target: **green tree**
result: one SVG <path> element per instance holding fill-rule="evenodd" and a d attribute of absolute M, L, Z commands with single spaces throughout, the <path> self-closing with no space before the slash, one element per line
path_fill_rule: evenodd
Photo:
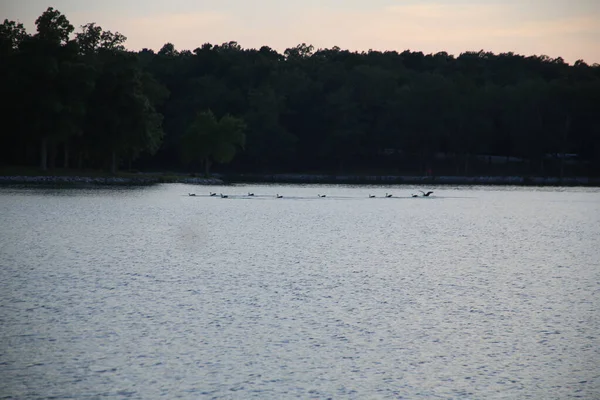
<path fill-rule="evenodd" d="M 247 124 L 246 135 L 247 146 L 244 154 L 249 160 L 254 165 L 272 168 L 293 161 L 295 154 L 297 139 L 294 135 L 286 130 L 281 123 L 281 115 L 285 106 L 285 100 L 282 96 L 277 94 L 271 86 L 262 86 L 255 89 L 250 90 L 248 94 L 248 110 L 244 116 L 244 120 Z"/>
<path fill-rule="evenodd" d="M 86 128 L 87 132 L 88 149 L 94 148 L 97 156 L 109 159 L 110 171 L 115 174 L 121 160 L 126 159 L 133 160 L 143 153 L 154 154 L 158 149 L 163 138 L 162 123 L 162 116 L 156 110 L 144 91 L 143 74 L 138 68 L 135 56 L 118 51 L 110 53 L 109 59 L 103 66 L 91 98 Z"/>
<path fill-rule="evenodd" d="M 22 162 L 24 158 L 20 151 L 22 141 L 21 137 L 24 132 L 25 120 L 19 116 L 22 114 L 22 106 L 26 99 L 26 95 L 23 91 L 23 72 L 20 66 L 20 52 L 24 41 L 28 40 L 28 35 L 23 25 L 13 21 L 5 20 L 0 26 L 0 73 L 0 85 L 3 89 L 3 96 L 6 100 L 0 110 L 0 117 L 3 127 L 0 131 L 0 159 L 7 163 L 15 160 Z"/>
<path fill-rule="evenodd" d="M 80 53 L 84 55 L 96 55 L 100 50 L 121 51 L 125 51 L 124 43 L 127 39 L 126 37 L 118 32 L 114 33 L 104 30 L 99 26 L 94 23 L 89 23 L 81 26 L 81 32 L 76 33 L 75 39 L 79 47 Z"/>
<path fill-rule="evenodd" d="M 78 125 L 84 109 L 83 104 L 91 86 L 86 66 L 77 61 L 77 44 L 69 38 L 74 29 L 65 16 L 50 7 L 36 21 L 37 33 L 23 42 L 20 63 L 23 75 L 22 88 L 28 93 L 23 105 L 27 115 L 26 128 L 31 140 L 40 142 L 40 168 L 45 171 L 48 166 L 48 150 L 50 146 L 52 165 L 58 143 L 64 143 L 68 138 L 79 130 Z"/>
<path fill-rule="evenodd" d="M 243 120 L 227 114 L 218 120 L 210 109 L 209 111 L 200 112 L 189 126 L 187 131 L 182 141 L 182 146 L 184 160 L 188 163 L 201 162 L 204 166 L 206 176 L 209 176 L 211 166 L 213 162 L 222 163 L 227 163 L 232 161 L 239 149 L 244 149 L 245 143 L 245 136 L 244 131 L 246 126 Z"/>
<path fill-rule="evenodd" d="M 126 51 L 124 35 L 103 30 L 97 23 L 84 24 L 74 36 L 72 24 L 58 11 L 50 7 L 36 20 L 37 32 L 29 36 L 22 25 L 6 19 L 0 27 L 0 82 L 7 105 L 0 110 L 4 127 L 0 132 L 2 162 L 52 167 L 62 153 L 66 167 L 73 154 L 78 154 L 79 166 L 109 166 L 114 172 L 121 161 L 157 168 L 182 168 L 191 160 L 203 162 L 207 172 L 213 162 L 230 162 L 228 169 L 238 171 L 254 168 L 267 172 L 287 170 L 299 172 L 332 170 L 377 171 L 384 173 L 416 173 L 431 168 L 438 174 L 492 172 L 491 156 L 487 166 L 479 161 L 482 155 L 505 156 L 507 162 L 494 168 L 500 174 L 527 173 L 565 175 L 581 173 L 600 176 L 599 103 L 600 65 L 579 60 L 570 66 L 561 58 L 480 51 L 463 53 L 456 57 L 443 51 L 430 55 L 417 51 L 351 51 L 338 48 L 316 49 L 305 43 L 279 53 L 267 46 L 246 50 L 233 41 L 217 45 L 198 42 L 198 48 L 181 51 L 168 42 L 157 52 L 146 49 L 139 52 Z M 243 130 L 232 116 L 217 119 L 213 116 L 238 115 L 248 127 Z M 214 115 L 199 116 L 197 110 L 214 110 Z M 242 148 L 246 149 L 240 157 L 233 157 Z M 514 157 L 522 159 L 524 163 L 513 163 Z M 182 152 L 182 144 L 193 144 Z"/>

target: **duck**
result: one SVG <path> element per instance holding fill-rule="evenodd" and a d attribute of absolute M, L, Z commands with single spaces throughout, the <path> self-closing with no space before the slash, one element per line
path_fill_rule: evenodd
<path fill-rule="evenodd" d="M 223 195 L 221 192 L 220 197 L 223 198 L 228 198 L 228 195 Z"/>
<path fill-rule="evenodd" d="M 196 194 L 194 193 L 188 193 L 189 196 L 196 196 Z"/>
<path fill-rule="evenodd" d="M 276 198 L 283 198 L 283 196 L 278 194 L 276 194 Z"/>
<path fill-rule="evenodd" d="M 422 196 L 427 197 L 433 193 L 433 191 L 429 191 L 426 193 L 422 191 L 419 191 L 424 195 Z"/>
<path fill-rule="evenodd" d="M 318 197 L 324 198 L 325 197 L 327 196 L 324 194 L 322 194 L 324 195 L 318 194 Z"/>
<path fill-rule="evenodd" d="M 417 194 L 413 194 L 412 193 L 411 197 L 415 198 L 419 196 Z"/>
<path fill-rule="evenodd" d="M 377 196 L 369 194 L 369 198 L 374 198 Z"/>
<path fill-rule="evenodd" d="M 249 191 L 248 196 L 254 196 L 254 193 L 250 193 Z"/>
<path fill-rule="evenodd" d="M 209 191 L 211 197 L 212 196 L 216 196 L 216 193 L 210 192 Z"/>
<path fill-rule="evenodd" d="M 392 196 L 392 194 L 390 194 L 386 193 L 385 197 L 387 198 L 391 198 Z"/>

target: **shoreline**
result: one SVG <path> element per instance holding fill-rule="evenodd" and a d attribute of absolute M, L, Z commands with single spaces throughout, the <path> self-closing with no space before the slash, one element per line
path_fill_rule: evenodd
<path fill-rule="evenodd" d="M 502 185 L 525 186 L 581 186 L 600 187 L 600 178 L 576 177 L 533 177 L 511 176 L 433 176 L 429 177 L 425 176 L 373 175 L 338 175 L 316 174 L 226 174 L 220 176 L 226 183 L 288 183 L 311 184 L 341 184 L 408 185 L 421 184 L 438 185 Z"/>
<path fill-rule="evenodd" d="M 177 183 L 203 185 L 220 185 L 224 183 L 220 178 L 207 178 L 176 176 L 151 176 L 129 177 L 98 177 L 76 176 L 63 176 L 59 175 L 55 176 L 41 176 L 0 176 L 0 184 L 79 184 L 102 185 L 148 185 L 164 183 Z"/>
<path fill-rule="evenodd" d="M 576 177 L 559 178 L 555 177 L 486 176 L 444 176 L 428 177 L 424 176 L 368 175 L 337 175 L 315 174 L 215 174 L 214 177 L 208 178 L 181 176 L 140 176 L 134 177 L 104 176 L 98 177 L 82 176 L 46 175 L 30 176 L 26 175 L 8 176 L 0 176 L 0 185 L 21 184 L 59 184 L 122 185 L 148 185 L 166 183 L 174 183 L 204 185 L 217 185 L 249 183 L 316 184 L 354 184 L 377 185 L 486 185 L 511 186 L 575 186 L 600 187 L 600 178 Z"/>

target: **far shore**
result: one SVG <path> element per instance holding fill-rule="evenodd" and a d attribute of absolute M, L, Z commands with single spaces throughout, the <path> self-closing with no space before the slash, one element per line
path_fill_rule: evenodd
<path fill-rule="evenodd" d="M 219 176 L 228 183 L 299 183 L 306 184 L 310 183 L 341 184 L 403 185 L 401 184 L 412 185 L 502 185 L 527 186 L 585 186 L 600 187 L 600 178 L 576 177 L 534 177 L 512 176 L 415 176 L 393 175 L 336 175 L 314 174 L 230 174 Z"/>
<path fill-rule="evenodd" d="M 501 185 L 524 186 L 581 186 L 600 187 L 600 178 L 576 177 L 533 177 L 511 176 L 415 176 L 393 175 L 339 175 L 317 174 L 215 174 L 209 178 L 180 174 L 158 173 L 125 173 L 114 176 L 96 173 L 73 175 L 58 174 L 54 175 L 50 172 L 46 175 L 30 174 L 0 175 L 0 184 L 83 184 L 106 185 L 146 185 L 164 183 L 179 183 L 199 185 L 217 185 L 241 183 L 330 184 L 413 185 Z"/>
<path fill-rule="evenodd" d="M 163 183 L 178 183 L 202 185 L 218 185 L 223 184 L 223 180 L 216 178 L 208 178 L 177 176 L 148 176 L 132 177 L 110 176 L 82 176 L 46 175 L 30 176 L 22 175 L 20 176 L 0 176 L 0 184 L 54 184 L 79 185 L 83 184 L 102 185 L 147 185 Z"/>

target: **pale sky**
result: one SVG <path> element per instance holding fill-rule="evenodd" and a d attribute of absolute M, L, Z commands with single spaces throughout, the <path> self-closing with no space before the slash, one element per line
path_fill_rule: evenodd
<path fill-rule="evenodd" d="M 457 56 L 462 52 L 483 50 L 498 53 L 511 51 L 525 55 L 546 55 L 553 58 L 561 56 L 570 64 L 580 58 L 591 64 L 600 62 L 600 0 L 329 0 L 83 0 L 0 0 L 0 18 L 21 21 L 32 34 L 35 30 L 34 20 L 49 6 L 59 9 L 76 27 L 89 22 L 95 22 L 106 30 L 118 31 L 127 37 L 126 48 L 136 51 L 144 47 L 158 50 L 166 42 L 172 42 L 178 50 L 192 50 L 207 42 L 215 44 L 236 40 L 243 48 L 257 48 L 267 45 L 281 52 L 303 42 L 319 48 L 338 47 L 351 50 L 402 50 L 422 51 L 427 54 L 444 51 Z"/>

